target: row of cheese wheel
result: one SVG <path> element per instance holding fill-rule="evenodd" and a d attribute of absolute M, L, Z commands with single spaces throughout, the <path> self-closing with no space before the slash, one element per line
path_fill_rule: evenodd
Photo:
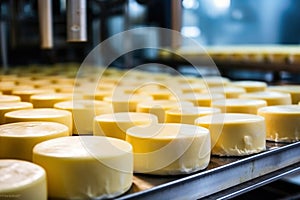
<path fill-rule="evenodd" d="M 58 198 L 88 198 L 113 197 L 127 191 L 132 183 L 132 173 L 172 174 L 189 173 L 206 168 L 209 162 L 211 150 L 213 154 L 222 155 L 247 155 L 265 150 L 266 131 L 268 139 L 291 141 L 298 140 L 296 121 L 299 115 L 298 105 L 267 107 L 259 109 L 259 116 L 255 115 L 260 106 L 279 104 L 291 104 L 297 101 L 297 88 L 294 92 L 276 93 L 264 92 L 267 84 L 254 82 L 238 82 L 234 84 L 251 85 L 247 87 L 241 87 L 242 95 L 257 95 L 257 91 L 263 97 L 258 100 L 250 100 L 236 99 L 235 90 L 232 86 L 227 86 L 230 82 L 224 78 L 208 78 L 203 88 L 203 79 L 189 77 L 181 79 L 167 75 L 158 75 L 151 78 L 152 82 L 141 87 L 141 81 L 147 83 L 149 74 L 139 72 L 118 82 L 111 72 L 108 77 L 102 78 L 100 82 L 91 85 L 91 80 L 86 84 L 72 82 L 74 88 L 73 101 L 69 102 L 51 101 L 44 97 L 45 104 L 39 103 L 40 107 L 52 107 L 45 109 L 38 109 L 31 97 L 29 99 L 32 103 L 30 108 L 17 111 L 11 111 L 19 109 L 3 109 L 1 115 L 2 123 L 11 123 L 0 126 L 0 147 L 5 158 L 15 158 L 33 161 L 43 167 L 46 171 L 49 197 Z M 228 101 L 243 107 L 241 102 L 249 102 L 249 108 L 236 112 L 248 112 L 252 114 L 219 113 L 228 107 Z M 15 166 L 20 161 L 2 160 L 8 168 Z M 9 193 L 13 187 L 0 191 L 0 195 L 14 195 L 17 193 Z M 70 137 L 72 133 L 82 135 L 93 133 L 96 136 Z M 56 121 L 65 125 L 53 125 L 60 130 L 49 130 Z M 285 124 L 290 123 L 289 130 L 279 122 L 285 118 Z M 220 89 L 220 85 L 226 84 L 223 88 L 226 93 L 212 91 Z M 8 153 L 23 152 L 19 158 Z M 91 90 L 85 91 L 84 88 L 96 88 L 93 95 Z M 10 94 L 3 91 L 4 96 L 14 94 L 12 89 Z M 46 137 L 56 131 L 57 136 Z M 287 90 L 292 91 L 294 87 L 289 86 Z M 204 105 L 218 108 L 199 107 Z M 253 84 L 255 89 L 248 89 Z M 153 84 L 154 79 L 159 84 Z M 47 97 L 58 95 L 54 93 Z M 27 150 L 27 156 L 22 157 Z M 35 192 L 29 192 L 31 196 Z M 75 99 L 78 95 L 80 100 Z M 90 98 L 94 100 L 85 100 Z"/>

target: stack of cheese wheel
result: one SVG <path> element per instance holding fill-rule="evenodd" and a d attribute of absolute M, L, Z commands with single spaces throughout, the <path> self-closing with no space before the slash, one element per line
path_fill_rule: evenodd
<path fill-rule="evenodd" d="M 133 162 L 132 147 L 128 142 L 113 138 L 97 136 L 82 136 L 72 137 L 68 136 L 54 139 L 43 142 L 36 145 L 33 150 L 33 162 L 42 166 L 47 171 L 48 185 L 48 193 L 51 198 L 64 199 L 101 199 L 112 198 L 125 192 L 131 187 L 133 175 Z"/>
<path fill-rule="evenodd" d="M 33 163 L 26 161 L 17 160 L 9 159 L 0 159 L 0 199 L 13 199 L 32 200 L 36 199 L 37 200 L 48 200 L 47 192 L 47 188 L 46 175 L 45 170 L 41 167 Z"/>

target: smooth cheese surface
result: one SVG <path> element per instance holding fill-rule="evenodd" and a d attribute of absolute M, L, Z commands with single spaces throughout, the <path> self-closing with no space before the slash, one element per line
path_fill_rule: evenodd
<path fill-rule="evenodd" d="M 70 136 L 50 140 L 37 144 L 33 151 L 33 162 L 38 164 L 45 168 L 48 176 L 48 187 L 49 197 L 53 198 L 70 199 L 96 199 L 113 198 L 125 192 L 131 187 L 133 175 L 133 163 L 132 146 L 125 141 L 113 138 L 97 136 Z"/>
<path fill-rule="evenodd" d="M 4 124 L 5 122 L 5 116 L 4 118 L 5 113 L 17 110 L 26 109 L 32 109 L 33 107 L 34 106 L 30 103 L 26 102 L 9 102 L 7 103 L 0 103 L 0 124 Z"/>
<path fill-rule="evenodd" d="M 195 107 L 196 106 L 207 106 L 209 107 L 213 101 L 221 99 L 225 99 L 225 95 L 220 93 L 184 93 L 186 94 L 178 95 L 177 97 L 173 97 L 170 99 L 174 100 L 178 99 L 182 101 L 188 101 L 193 103 Z"/>
<path fill-rule="evenodd" d="M 73 96 L 73 94 L 71 93 L 53 93 L 51 94 L 36 94 L 31 96 L 30 98 L 30 102 L 33 104 L 34 108 L 53 108 L 54 104 L 60 102 L 65 101 L 72 100 Z"/>
<path fill-rule="evenodd" d="M 164 123 L 166 124 L 153 124 L 150 126 L 139 126 L 133 127 L 127 130 L 126 141 L 132 144 L 134 155 L 134 171 L 140 173 L 165 175 L 172 174 L 185 174 L 194 172 L 206 168 L 210 159 L 210 138 L 208 129 L 186 124 Z"/>
<path fill-rule="evenodd" d="M 222 114 L 217 114 L 200 117 L 196 119 L 195 124 L 209 129 L 211 134 L 212 148 L 212 154 L 216 155 L 225 156 L 241 156 L 248 155 L 260 152 L 266 149 L 266 134 L 265 121 L 263 117 L 251 114 L 225 113 L 220 113 Z"/>
<path fill-rule="evenodd" d="M 8 123 L 17 122 L 38 121 L 42 121 L 57 122 L 66 125 L 69 129 L 70 135 L 73 126 L 72 121 L 72 113 L 68 111 L 51 108 L 35 108 L 33 109 L 19 110 L 6 113 L 4 116 L 5 116 L 5 122 Z"/>
<path fill-rule="evenodd" d="M 186 107 L 179 109 L 180 108 L 175 109 L 167 110 L 165 115 L 166 123 L 178 123 L 189 124 L 194 125 L 195 120 L 199 117 L 215 113 L 219 113 L 222 111 L 221 110 L 217 108 L 205 107 Z"/>
<path fill-rule="evenodd" d="M 40 200 L 48 200 L 47 193 L 47 188 L 46 175 L 45 170 L 41 167 L 37 165 L 30 162 L 18 160 L 8 159 L 0 159 L 0 198 L 7 199 L 14 199 L 31 200 L 35 199 Z"/>
<path fill-rule="evenodd" d="M 128 128 L 138 125 L 149 125 L 153 123 L 158 123 L 158 120 L 156 116 L 148 113 L 123 112 L 120 113 L 104 114 L 95 117 L 94 122 L 93 134 L 96 135 L 112 137 L 121 139 L 125 140 L 126 136 L 126 132 Z"/>
<path fill-rule="evenodd" d="M 267 106 L 267 102 L 265 100 L 247 99 L 233 99 L 218 100 L 213 102 L 212 104 L 212 108 L 213 107 L 221 109 L 222 112 L 231 113 L 240 113 L 257 114 L 257 110 L 260 108 Z"/>
<path fill-rule="evenodd" d="M 219 93 L 224 94 L 226 98 L 236 98 L 241 94 L 247 93 L 245 92 L 247 91 L 243 88 L 239 87 L 227 86 L 223 86 L 225 87 L 210 87 L 205 90 L 205 92 L 215 93 Z"/>
<path fill-rule="evenodd" d="M 269 86 L 267 89 L 267 90 L 272 91 L 274 91 L 288 93 L 291 95 L 292 103 L 293 104 L 298 104 L 298 103 L 300 100 L 300 86 L 298 85 L 279 85 L 277 86 Z"/>
<path fill-rule="evenodd" d="M 15 102 L 20 102 L 21 100 L 22 99 L 18 96 L 14 95 L 0 95 L 0 103 Z"/>
<path fill-rule="evenodd" d="M 257 92 L 242 94 L 239 97 L 239 98 L 244 99 L 257 99 L 264 100 L 266 101 L 268 106 L 277 105 L 290 105 L 291 103 L 291 95 L 288 93 L 277 92 L 269 91 L 264 91 L 262 92 Z"/>
<path fill-rule="evenodd" d="M 263 91 L 267 88 L 267 84 L 265 82 L 259 81 L 243 80 L 245 81 L 235 81 L 230 83 L 230 85 L 236 86 L 237 87 L 241 87 L 245 89 L 247 93 L 252 92 L 258 92 Z"/>
<path fill-rule="evenodd" d="M 278 142 L 289 142 L 298 141 L 300 138 L 300 105 L 281 105 L 279 106 L 270 106 L 262 108 L 258 110 L 258 115 L 259 115 L 265 118 L 266 123 L 267 139 L 270 140 Z"/>
<path fill-rule="evenodd" d="M 100 101 L 94 100 L 75 100 L 73 101 L 67 101 L 61 102 L 54 104 L 54 108 L 70 111 L 72 113 L 73 123 L 73 128 L 72 133 L 75 134 L 92 134 L 93 130 L 93 123 L 94 117 L 103 114 L 112 113 L 112 105 L 107 102 Z"/>
<path fill-rule="evenodd" d="M 0 126 L 0 158 L 20 159 L 30 161 L 32 161 L 32 150 L 35 145 L 41 142 L 51 139 L 59 137 L 67 136 L 69 135 L 69 131 L 68 127 L 62 124 L 53 122 L 19 122 L 17 123 L 13 123 L 7 124 Z"/>

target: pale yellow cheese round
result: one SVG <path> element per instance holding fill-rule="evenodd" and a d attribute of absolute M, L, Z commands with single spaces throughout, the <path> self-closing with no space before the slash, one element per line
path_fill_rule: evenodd
<path fill-rule="evenodd" d="M 30 102 L 33 104 L 34 108 L 53 108 L 54 104 L 59 102 L 72 100 L 73 94 L 71 93 L 53 93 L 51 94 L 40 94 L 32 95 L 30 98 Z"/>
<path fill-rule="evenodd" d="M 18 122 L 39 121 L 57 122 L 66 125 L 69 129 L 70 134 L 72 134 L 71 129 L 72 131 L 72 113 L 68 111 L 51 108 L 38 108 L 36 109 L 30 109 L 20 110 L 9 112 L 5 114 L 5 122 L 7 123 Z"/>
<path fill-rule="evenodd" d="M 0 95 L 0 103 L 16 102 L 20 102 L 21 100 L 19 96 L 11 95 Z"/>
<path fill-rule="evenodd" d="M 182 101 L 188 101 L 193 103 L 195 107 L 196 106 L 202 106 L 207 107 L 211 106 L 211 103 L 216 100 L 225 99 L 225 95 L 220 93 L 184 93 L 186 94 L 178 95 L 175 99 L 175 97 L 170 98 L 173 100 L 178 99 Z"/>
<path fill-rule="evenodd" d="M 190 102 L 183 101 L 169 100 L 154 100 L 152 101 L 148 101 L 137 104 L 137 112 L 148 113 L 150 113 L 156 115 L 158 118 L 158 122 L 160 123 L 164 123 L 165 121 L 165 113 L 166 111 L 174 108 L 191 107 L 194 105 Z"/>
<path fill-rule="evenodd" d="M 265 118 L 266 126 L 267 139 L 270 140 L 278 142 L 289 142 L 298 141 L 300 138 L 300 105 L 281 105 L 279 106 L 270 106 L 262 108 L 258 110 L 258 115 L 259 115 Z"/>
<path fill-rule="evenodd" d="M 226 85 L 231 81 L 228 78 L 219 76 L 206 76 L 200 79 L 201 80 L 208 86 L 213 87 L 217 87 Z"/>
<path fill-rule="evenodd" d="M 267 84 L 265 82 L 259 81 L 254 81 L 246 80 L 244 81 L 235 81 L 230 83 L 230 85 L 236 86 L 237 87 L 241 87 L 245 89 L 247 93 L 252 92 L 258 92 L 263 91 L 267 88 Z"/>
<path fill-rule="evenodd" d="M 186 174 L 207 168 L 210 158 L 210 154 L 211 146 L 209 133 L 208 129 L 192 125 L 171 123 L 166 123 L 164 124 L 153 124 L 150 126 L 136 126 L 128 129 L 126 139 L 133 146 L 134 158 L 134 172 L 140 173 L 166 175 L 171 174 L 173 175 L 178 174 Z"/>
<path fill-rule="evenodd" d="M 241 94 L 247 93 L 246 92 L 246 90 L 244 88 L 231 86 L 226 86 L 222 87 L 211 87 L 207 88 L 204 92 L 203 90 L 204 94 L 205 92 L 214 93 L 219 93 L 224 94 L 226 98 L 236 98 Z"/>
<path fill-rule="evenodd" d="M 132 146 L 125 141 L 113 138 L 97 136 L 70 136 L 53 139 L 43 142 L 36 145 L 33 150 L 33 162 L 38 164 L 46 169 L 48 181 L 48 192 L 50 198 L 57 199 L 100 199 L 113 198 L 127 191 L 132 186 L 133 170 L 133 161 Z"/>
<path fill-rule="evenodd" d="M 30 98 L 32 95 L 41 94 L 47 94 L 51 93 L 49 94 L 56 92 L 52 89 L 21 89 L 23 90 L 19 89 L 21 90 L 14 90 L 13 89 L 12 94 L 20 97 L 21 99 L 21 101 L 26 102 L 30 102 Z"/>
<path fill-rule="evenodd" d="M 212 155 L 229 156 L 241 156 L 248 155 L 260 152 L 266 149 L 266 134 L 265 121 L 263 117 L 251 114 L 225 113 L 220 113 L 222 114 L 217 114 L 200 117 L 196 119 L 195 124 L 209 129 L 211 134 L 212 150 Z"/>
<path fill-rule="evenodd" d="M 257 111 L 259 108 L 267 106 L 267 102 L 265 100 L 249 99 L 237 99 L 233 98 L 231 99 L 219 100 L 215 101 L 212 103 L 212 107 L 218 108 L 221 109 L 222 112 L 231 113 L 240 113 L 257 114 Z"/>
<path fill-rule="evenodd" d="M 111 97 L 113 92 L 109 90 L 104 90 L 102 91 L 98 90 L 94 91 L 96 92 L 83 92 L 83 97 L 84 99 L 93 100 L 99 100 L 101 101 L 105 98 L 103 97 Z"/>
<path fill-rule="evenodd" d="M 5 116 L 4 118 L 5 113 L 17 110 L 26 109 L 32 109 L 33 107 L 34 106 L 30 103 L 26 102 L 10 102 L 8 103 L 0 103 L 0 124 L 4 124 L 5 122 Z"/>
<path fill-rule="evenodd" d="M 46 175 L 45 170 L 41 167 L 33 163 L 25 161 L 20 160 L 6 159 L 0 159 L 0 199 L 6 200 L 7 199 L 33 200 L 48 200 L 47 193 L 47 186 Z"/>
<path fill-rule="evenodd" d="M 35 145 L 43 141 L 59 137 L 67 136 L 69 135 L 69 131 L 68 127 L 62 124 L 53 122 L 16 122 L 18 123 L 13 123 L 2 125 L 0 127 L 0 158 L 7 158 L 20 159 L 30 161 L 32 161 L 32 150 Z"/>
<path fill-rule="evenodd" d="M 288 93 L 277 92 L 269 91 L 264 91 L 262 92 L 255 92 L 243 94 L 240 95 L 239 98 L 244 99 L 257 99 L 264 100 L 266 101 L 268 106 L 277 105 L 287 105 L 291 104 L 291 95 Z"/>
<path fill-rule="evenodd" d="M 65 110 L 72 112 L 73 124 L 72 134 L 92 134 L 93 130 L 93 123 L 94 117 L 103 114 L 112 113 L 112 105 L 106 102 L 94 100 L 76 100 L 74 101 L 67 101 L 56 103 L 54 106 L 54 108 Z"/>
<path fill-rule="evenodd" d="M 112 137 L 121 139 L 125 140 L 126 134 L 126 130 L 131 127 L 138 125 L 148 125 L 154 123 L 158 123 L 157 118 L 156 116 L 148 113 L 142 113 L 126 112 L 122 112 L 120 113 L 116 113 L 99 115 L 94 118 L 93 134 L 95 135 Z"/>
<path fill-rule="evenodd" d="M 298 103 L 300 100 L 300 85 L 282 85 L 278 86 L 269 86 L 267 89 L 267 90 L 272 91 L 274 91 L 288 93 L 291 95 L 292 103 L 293 104 L 298 104 Z"/>
<path fill-rule="evenodd" d="M 153 99 L 151 96 L 147 95 L 133 94 L 134 95 L 126 94 L 114 94 L 113 96 L 109 97 L 104 97 L 104 99 L 103 100 L 107 102 L 112 103 L 113 108 L 114 112 L 135 112 L 136 110 L 137 104 L 144 101 L 149 101 Z"/>
<path fill-rule="evenodd" d="M 182 107 L 184 108 L 179 108 L 168 110 L 165 113 L 165 119 L 166 123 L 178 123 L 189 124 L 194 125 L 195 120 L 199 117 L 207 115 L 221 112 L 221 110 L 217 108 L 207 107 Z"/>

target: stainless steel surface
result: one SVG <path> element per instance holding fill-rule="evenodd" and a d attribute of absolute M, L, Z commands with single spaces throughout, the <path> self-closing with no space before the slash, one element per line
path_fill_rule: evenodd
<path fill-rule="evenodd" d="M 268 142 L 266 151 L 255 155 L 244 157 L 219 157 L 213 156 L 207 169 L 200 172 L 189 175 L 181 176 L 155 176 L 136 174 L 134 178 L 133 185 L 129 192 L 117 199 L 158 199 L 163 197 L 165 199 L 197 199 L 207 197 L 217 193 L 232 188 L 229 193 L 236 195 L 269 182 L 300 169 L 300 142 L 288 144 Z M 249 185 L 249 181 L 256 181 L 254 186 Z M 225 199 L 227 192 L 221 194 Z M 232 189 L 234 186 L 237 189 Z"/>
<path fill-rule="evenodd" d="M 41 47 L 45 49 L 48 49 L 53 47 L 53 34 L 52 15 L 52 0 L 38 0 L 38 5 L 39 23 L 40 27 L 41 43 Z"/>
<path fill-rule="evenodd" d="M 72 42 L 83 42 L 87 41 L 87 26 L 86 5 L 86 0 L 67 0 L 67 41 Z"/>

